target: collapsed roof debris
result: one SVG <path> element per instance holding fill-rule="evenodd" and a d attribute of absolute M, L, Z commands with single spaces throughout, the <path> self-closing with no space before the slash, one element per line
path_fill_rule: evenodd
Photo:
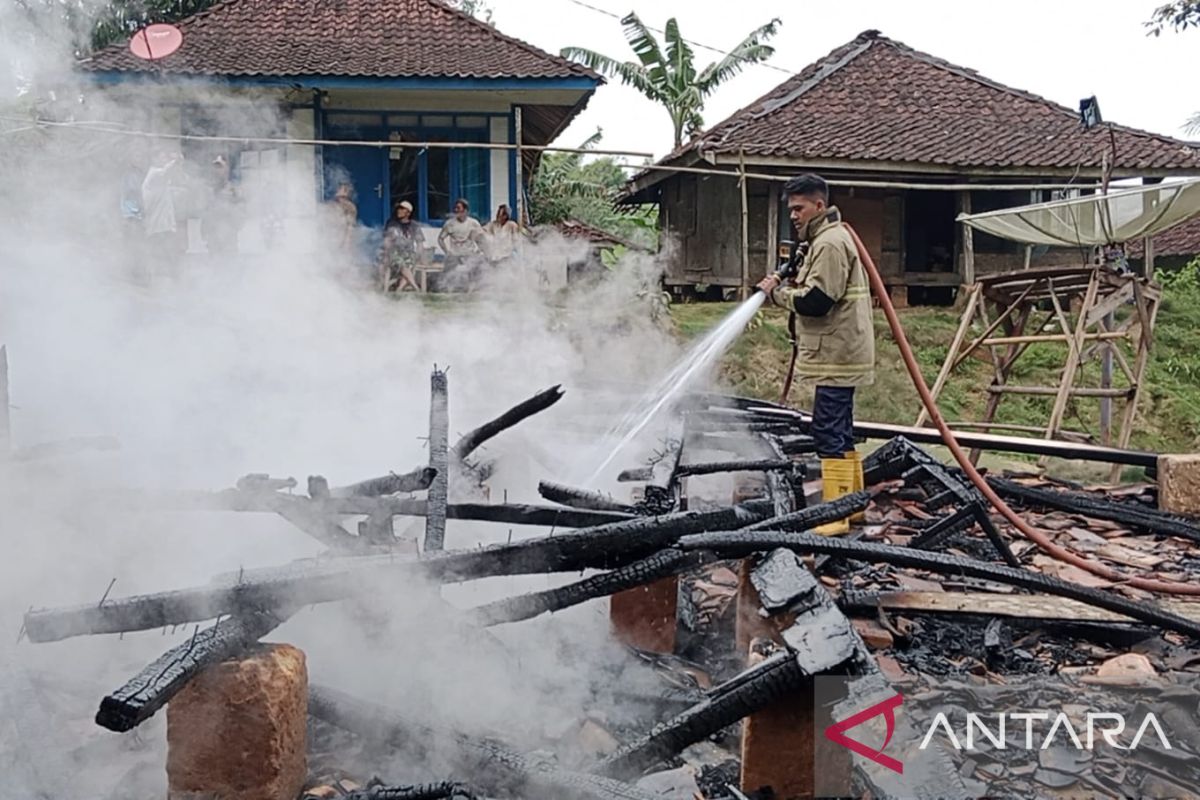
<path fill-rule="evenodd" d="M 907 754 L 933 719 L 919 700 L 939 692 L 958 708 L 1021 677 L 1050 676 L 1110 682 L 1149 678 L 1193 706 L 1199 694 L 1185 672 L 1200 662 L 1200 602 L 1156 600 L 1143 590 L 1104 581 L 1051 558 L 1010 530 L 969 482 L 904 436 L 893 438 L 865 460 L 865 491 L 810 506 L 808 417 L 767 404 L 716 395 L 693 395 L 677 415 L 652 464 L 624 470 L 620 480 L 641 484 L 629 500 L 544 479 L 537 487 L 547 506 L 452 501 L 487 471 L 467 461 L 486 441 L 562 398 L 560 386 L 540 393 L 449 445 L 447 373 L 434 371 L 430 464 L 333 488 L 321 475 L 309 478 L 307 496 L 292 493 L 297 481 L 250 474 L 222 492 L 131 493 L 117 498 L 129 508 L 277 513 L 331 550 L 318 559 L 218 576 L 210 584 L 28 612 L 23 633 L 34 643 L 211 621 L 100 700 L 95 723 L 121 733 L 145 723 L 209 666 L 254 652 L 261 640 L 305 606 L 374 596 L 383 586 L 419 582 L 433 587 L 501 576 L 576 573 L 576 579 L 445 612 L 468 637 L 605 597 L 623 596 L 635 607 L 656 586 L 679 600 L 667 620 L 672 652 L 632 651 L 631 669 L 651 677 L 653 689 L 619 683 L 591 691 L 578 720 L 549 721 L 544 748 L 533 752 L 455 730 L 452 724 L 327 687 L 309 687 L 309 772 L 303 797 L 422 798 L 516 797 L 623 798 L 764 798 L 811 790 L 820 758 L 845 765 L 857 792 L 934 798 L 975 794 L 1035 795 L 1050 787 L 1116 794 L 1192 785 L 1200 778 L 1200 747 L 1180 731 L 1188 716 L 1163 716 L 1174 750 L 1166 768 L 1131 761 L 1092 774 L 1058 746 L 1039 759 L 992 752 L 988 759 L 937 745 L 901 777 L 879 763 L 838 749 L 818 735 L 822 726 L 848 713 L 850 698 L 905 696 L 905 714 L 894 720 L 897 746 Z M 992 488 L 1018 504 L 1025 518 L 1076 551 L 1178 581 L 1200 576 L 1200 522 L 1152 508 L 1149 489 L 1062 489 L 1038 477 L 988 475 Z M 552 527 L 552 533 L 473 549 L 457 549 L 444 524 L 451 519 Z M 791 736 L 771 721 L 784 708 L 807 729 L 809 755 L 795 764 L 754 753 L 766 739 Z M 845 681 L 845 693 L 828 707 L 814 703 L 814 686 L 825 677 Z M 397 516 L 425 518 L 424 545 L 394 533 Z M 812 529 L 866 511 L 843 537 L 816 536 Z M 1038 696 L 1062 706 L 1061 689 L 1041 688 Z M 370 613 L 402 617 L 407 609 L 373 605 Z M 935 678 L 963 681 L 957 690 L 930 685 Z M 355 533 L 342 519 L 363 516 Z M 675 626 L 689 630 L 676 644 Z"/>

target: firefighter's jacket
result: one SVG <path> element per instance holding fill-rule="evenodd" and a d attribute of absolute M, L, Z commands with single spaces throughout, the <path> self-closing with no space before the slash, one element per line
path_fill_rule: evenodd
<path fill-rule="evenodd" d="M 874 379 L 875 348 L 869 285 L 865 269 L 860 259 L 852 236 L 842 223 L 837 207 L 830 207 L 825 214 L 810 221 L 803 235 L 810 248 L 793 284 L 778 286 L 771 295 L 774 303 L 796 312 L 798 356 L 796 364 L 796 376 L 802 383 L 812 386 L 848 387 L 870 385 Z M 812 316 L 814 303 L 817 299 L 816 309 L 828 308 L 822 316 Z"/>

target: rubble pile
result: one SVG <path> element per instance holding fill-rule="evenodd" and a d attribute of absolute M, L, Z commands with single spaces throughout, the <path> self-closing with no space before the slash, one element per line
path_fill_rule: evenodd
<path fill-rule="evenodd" d="M 196 742 L 202 720 L 226 703 L 213 686 L 244 686 L 249 665 L 266 657 L 260 640 L 304 606 L 372 597 L 372 587 L 415 580 L 438 586 L 501 576 L 575 574 L 569 582 L 453 611 L 449 618 L 468 637 L 607 597 L 613 636 L 629 647 L 620 675 L 592 671 L 578 715 L 546 720 L 537 747 L 513 748 L 503 735 L 467 734 L 426 710 L 396 708 L 316 683 L 307 686 L 306 756 L 297 768 L 284 712 L 255 719 L 275 748 L 266 799 L 300 769 L 304 800 L 331 798 L 783 798 L 811 795 L 822 773 L 844 770 L 856 794 L 901 794 L 920 797 L 1179 794 L 1200 782 L 1200 743 L 1195 732 L 1200 602 L 1152 595 L 1057 560 L 1012 532 L 964 477 L 903 436 L 894 437 L 865 458 L 865 491 L 813 506 L 812 446 L 802 415 L 739 398 L 696 394 L 678 411 L 652 463 L 621 473 L 633 490 L 626 499 L 545 480 L 538 488 L 547 505 L 456 501 L 456 486 L 485 484 L 490 468 L 471 459 L 482 443 L 559 400 L 559 387 L 548 390 L 449 444 L 445 373 L 434 371 L 429 465 L 337 488 L 315 475 L 299 495 L 294 480 L 246 475 L 234 489 L 127 497 L 138 507 L 236 510 L 278 514 L 330 549 L 329 557 L 217 577 L 211 584 L 27 613 L 24 633 L 33 643 L 213 621 L 99 700 L 96 723 L 115 732 L 129 732 L 168 706 L 172 791 L 250 797 L 221 787 L 243 778 L 224 766 L 220 783 L 195 765 L 217 761 L 240 731 Z M 995 746 L 983 753 L 934 743 L 900 775 L 841 746 L 827 733 L 851 698 L 903 694 L 903 715 L 888 718 L 888 735 L 910 748 L 938 717 L 1023 702 L 1083 716 L 1119 690 L 1130 707 L 1164 709 L 1157 718 L 1172 746 L 1130 758 L 1054 745 L 1035 751 Z M 993 488 L 1064 548 L 1119 568 L 1180 583 L 1200 576 L 1200 520 L 1157 511 L 1152 485 L 1104 489 L 1017 474 L 987 476 Z M 445 538 L 448 518 L 551 527 L 549 534 L 464 550 Z M 425 519 L 423 542 L 396 536 L 393 520 L 405 516 Z M 862 513 L 845 537 L 817 536 L 813 528 Z M 821 700 L 824 679 L 840 680 L 842 695 Z M 295 705 L 294 693 L 271 695 L 264 707 Z M 363 615 L 403 615 L 404 609 L 371 606 Z M 348 515 L 361 519 L 353 532 L 341 522 Z"/>

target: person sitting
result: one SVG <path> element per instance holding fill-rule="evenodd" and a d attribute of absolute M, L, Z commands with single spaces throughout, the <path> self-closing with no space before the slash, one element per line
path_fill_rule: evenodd
<path fill-rule="evenodd" d="M 510 263 L 515 255 L 520 233 L 520 229 L 516 222 L 510 219 L 509 210 L 507 204 L 501 204 L 497 209 L 495 219 L 483 227 L 486 235 L 488 258 L 489 264 L 493 267 L 500 267 Z"/>
<path fill-rule="evenodd" d="M 459 198 L 454 204 L 454 216 L 445 222 L 439 235 L 438 242 L 445 255 L 445 274 L 453 280 L 463 279 L 464 288 L 468 288 L 474 268 L 481 255 L 480 245 L 484 238 L 484 232 L 479 222 L 468 215 L 469 207 L 467 200 Z"/>
<path fill-rule="evenodd" d="M 412 219 L 413 205 L 406 200 L 396 204 L 393 217 L 385 223 L 379 268 L 383 292 L 403 292 L 407 286 L 420 293 L 420 287 L 415 279 L 413 269 L 423 261 L 425 241 L 420 224 Z"/>

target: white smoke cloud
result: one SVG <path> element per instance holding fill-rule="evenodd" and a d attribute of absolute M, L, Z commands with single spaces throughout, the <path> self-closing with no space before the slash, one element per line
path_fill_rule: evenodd
<path fill-rule="evenodd" d="M 370 267 L 349 265 L 337 250 L 327 216 L 302 192 L 304 164 L 281 164 L 261 195 L 250 193 L 239 213 L 240 240 L 251 253 L 218 258 L 195 253 L 171 260 L 146 249 L 143 231 L 120 216 L 121 177 L 129 169 L 140 175 L 158 150 L 181 151 L 181 143 L 132 136 L 128 131 L 168 129 L 170 109 L 120 104 L 70 78 L 70 29 L 32 30 L 12 7 L 0 11 L 1 89 L 8 101 L 0 110 L 0 344 L 8 345 L 14 446 L 86 436 L 112 436 L 120 450 L 0 465 L 0 676 L 0 770 L 9 796 L 27 797 L 144 797 L 163 789 L 163 714 L 128 736 L 111 735 L 90 722 L 100 699 L 192 630 L 84 638 L 48 645 L 13 644 L 27 608 L 97 601 L 111 582 L 112 597 L 200 584 L 215 574 L 315 556 L 321 548 L 283 521 L 267 514 L 134 512 L 104 497 L 116 489 L 222 489 L 250 471 L 298 478 L 322 473 L 336 486 L 427 462 L 429 372 L 434 364 L 449 368 L 451 439 L 547 386 L 562 383 L 568 392 L 562 403 L 488 444 L 479 456 L 497 462 L 489 486 L 492 501 L 535 501 L 537 479 L 557 477 L 619 414 L 622 396 L 605 385 L 642 386 L 661 374 L 679 350 L 649 310 L 659 264 L 650 256 L 633 256 L 596 284 L 560 291 L 541 288 L 537 273 L 562 269 L 580 246 L 551 236 L 527 249 L 522 269 L 484 276 L 472 294 L 435 301 L 381 296 L 368 285 Z M 466 729 L 503 728 L 520 743 L 534 741 L 546 718 L 576 712 L 592 690 L 582 665 L 616 663 L 602 604 L 591 604 L 552 619 L 507 626 L 476 643 L 457 635 L 430 609 L 465 608 L 496 597 L 574 578 L 570 576 L 445 587 L 397 587 L 395 596 L 373 600 L 395 614 L 382 638 L 364 634 L 353 602 L 303 611 L 271 637 L 306 649 L 312 678 L 404 704 L 423 700 Z M 53 84 L 60 121 L 117 121 L 124 134 L 89 125 L 29 128 L 31 95 Z M 450 521 L 446 545 L 457 549 L 505 539 L 505 527 Z M 263 123 L 237 104 L 216 125 L 234 134 Z M 282 193 L 292 223 L 273 230 L 261 216 Z M 181 214 L 203 213 L 205 193 L 197 188 L 180 195 Z M 200 183 L 208 164 L 189 162 L 182 167 Z M 193 95 L 178 101 L 215 102 L 225 98 Z M 398 534 L 421 529 L 397 519 Z"/>

